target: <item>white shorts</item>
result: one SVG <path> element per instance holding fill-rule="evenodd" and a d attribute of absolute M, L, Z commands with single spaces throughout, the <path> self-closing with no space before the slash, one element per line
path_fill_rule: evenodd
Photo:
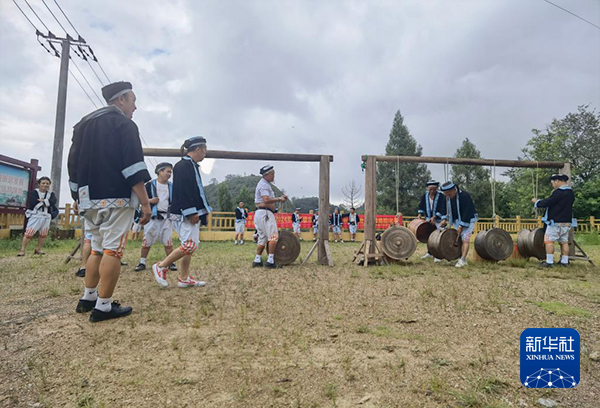
<path fill-rule="evenodd" d="M 183 219 L 179 221 L 174 221 L 173 226 L 179 236 L 181 243 L 180 249 L 187 255 L 192 255 L 195 250 L 196 250 L 199 243 L 199 235 L 200 223 L 193 224 L 189 221 L 187 217 L 183 217 Z"/>
<path fill-rule="evenodd" d="M 137 233 L 141 232 L 142 228 L 142 225 L 138 223 L 134 223 L 131 229 L 133 233 Z"/>
<path fill-rule="evenodd" d="M 278 230 L 275 215 L 270 211 L 263 209 L 257 209 L 255 213 L 254 221 L 257 233 L 258 233 L 258 238 L 257 242 L 259 246 L 264 246 L 268 242 L 278 241 Z"/>
<path fill-rule="evenodd" d="M 469 227 L 463 227 L 463 229 L 461 235 L 462 242 L 470 242 L 470 241 L 476 222 L 472 222 L 474 223 L 470 223 Z M 455 224 L 454 222 L 454 226 L 457 230 L 459 228 L 459 224 L 456 222 Z"/>
<path fill-rule="evenodd" d="M 128 234 L 130 230 L 134 215 L 134 209 L 130 207 L 115 208 L 91 209 L 85 211 L 84 216 L 86 223 L 87 232 L 91 234 L 91 239 L 92 251 L 98 254 L 104 252 L 105 254 L 121 258 L 127 242 Z"/>
<path fill-rule="evenodd" d="M 569 234 L 572 226 L 568 223 L 556 223 L 558 224 L 548 225 L 545 232 L 544 241 L 546 243 L 552 243 L 557 242 L 561 244 L 568 242 Z"/>
<path fill-rule="evenodd" d="M 33 237 L 37 231 L 40 237 L 46 237 L 48 233 L 50 227 L 51 219 L 51 215 L 48 213 L 33 213 L 28 216 L 26 229 L 25 232 L 25 236 L 29 238 Z"/>
<path fill-rule="evenodd" d="M 341 234 L 341 227 L 339 226 L 333 226 L 332 229 L 333 229 L 333 233 L 338 235 Z"/>
<path fill-rule="evenodd" d="M 92 235 L 88 230 L 88 228 L 89 222 L 86 222 L 85 218 L 83 218 L 83 225 L 85 233 L 84 234 L 84 243 L 90 243 L 91 245 Z"/>
<path fill-rule="evenodd" d="M 313 228 L 313 233 L 314 235 L 318 234 L 318 225 L 314 225 Z"/>
<path fill-rule="evenodd" d="M 150 247 L 159 240 L 166 247 L 172 247 L 172 237 L 173 231 L 172 224 L 170 219 L 151 219 L 144 229 L 143 247 L 149 248 Z"/>
<path fill-rule="evenodd" d="M 351 225 L 350 223 L 349 228 L 350 235 L 351 234 L 356 234 L 357 230 L 357 225 Z"/>
<path fill-rule="evenodd" d="M 236 221 L 235 226 L 235 230 L 236 234 L 243 234 L 245 231 L 246 226 L 245 221 L 241 222 Z"/>
<path fill-rule="evenodd" d="M 299 223 L 293 223 L 293 232 L 296 233 L 301 233 L 301 224 Z"/>

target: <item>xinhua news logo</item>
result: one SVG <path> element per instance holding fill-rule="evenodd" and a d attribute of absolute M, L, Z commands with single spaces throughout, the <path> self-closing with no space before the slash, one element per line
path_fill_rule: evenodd
<path fill-rule="evenodd" d="M 580 378 L 580 335 L 575 329 L 565 328 L 546 329 L 540 328 L 531 328 L 523 331 L 520 338 L 520 381 L 527 388 L 573 388 L 579 384 Z"/>

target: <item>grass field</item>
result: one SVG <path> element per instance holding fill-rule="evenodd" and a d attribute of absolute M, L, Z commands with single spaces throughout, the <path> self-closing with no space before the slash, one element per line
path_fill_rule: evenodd
<path fill-rule="evenodd" d="M 426 247 L 422 246 L 405 265 L 360 268 L 350 262 L 358 244 L 332 244 L 335 267 L 293 265 L 276 271 L 250 268 L 254 244 L 236 247 L 231 243 L 202 243 L 193 260 L 194 275 L 208 282 L 207 288 L 181 290 L 173 286 L 161 291 L 149 271 L 133 272 L 138 260 L 140 243 L 129 243 L 123 270 L 114 298 L 135 309 L 131 316 L 115 321 L 92 324 L 74 310 L 83 288 L 83 280 L 74 276 L 76 261 L 64 265 L 64 257 L 76 242 L 49 242 L 46 257 L 16 258 L 19 242 L 0 240 L 0 361 L 0 407 L 253 407 L 536 407 L 538 398 L 550 398 L 564 407 L 597 407 L 600 396 L 600 270 L 580 262 L 567 269 L 538 270 L 533 261 L 492 264 L 471 263 L 465 270 L 421 260 Z M 529 327 L 571 327 L 579 331 L 582 340 L 581 383 L 573 390 L 536 390 L 523 388 L 519 380 L 519 335 Z M 600 264 L 600 247 L 597 236 L 581 240 L 596 264 Z M 148 261 L 155 262 L 163 251 L 155 246 Z M 312 243 L 302 245 L 302 255 L 307 253 Z M 174 272 L 167 278 L 174 284 Z"/>

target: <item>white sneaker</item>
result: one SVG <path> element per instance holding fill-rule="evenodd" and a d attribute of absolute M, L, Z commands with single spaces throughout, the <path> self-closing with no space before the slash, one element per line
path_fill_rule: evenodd
<path fill-rule="evenodd" d="M 436 263 L 440 263 L 442 261 L 440 259 L 436 258 L 434 258 L 434 262 Z"/>
<path fill-rule="evenodd" d="M 206 285 L 207 284 L 203 281 L 198 281 L 193 278 L 190 276 L 188 276 L 187 280 L 183 281 L 185 280 L 178 279 L 178 286 L 179 288 L 198 287 L 202 287 Z"/>
<path fill-rule="evenodd" d="M 458 259 L 460 260 L 456 263 L 455 267 L 459 268 L 462 267 L 467 266 L 468 264 L 467 262 L 462 260 L 463 259 Z"/>
<path fill-rule="evenodd" d="M 239 242 L 235 241 L 235 245 L 238 245 L 238 243 Z"/>
<path fill-rule="evenodd" d="M 344 243 L 344 241 L 342 240 L 339 241 L 342 243 Z"/>
<path fill-rule="evenodd" d="M 154 277 L 157 283 L 162 287 L 168 287 L 168 283 L 166 280 L 166 275 L 168 268 L 163 268 L 159 267 L 158 263 L 155 263 L 152 267 Z"/>
<path fill-rule="evenodd" d="M 242 241 L 241 240 L 240 245 L 244 245 L 244 241 Z"/>
<path fill-rule="evenodd" d="M 425 254 L 425 255 L 420 258 L 423 259 L 427 259 L 431 257 L 432 257 L 432 255 L 428 253 Z"/>

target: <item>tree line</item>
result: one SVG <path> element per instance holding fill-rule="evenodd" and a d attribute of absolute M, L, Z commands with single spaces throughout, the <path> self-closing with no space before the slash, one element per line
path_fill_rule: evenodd
<path fill-rule="evenodd" d="M 576 218 L 600 217 L 600 113 L 586 105 L 582 105 L 562 119 L 554 119 L 543 129 L 532 129 L 532 135 L 521 151 L 520 160 L 572 162 L 572 179 L 575 196 L 574 214 Z M 551 193 L 549 178 L 554 170 L 521 168 L 499 169 L 478 166 L 448 165 L 446 177 L 471 194 L 480 217 L 488 218 L 495 214 L 506 219 L 520 215 L 527 218 L 537 216 L 531 204 L 532 196 L 545 197 Z M 425 192 L 425 184 L 432 176 L 426 164 L 412 163 L 377 163 L 377 214 L 394 214 L 398 211 L 408 215 L 416 214 L 420 198 Z M 233 211 L 239 201 L 243 201 L 251 212 L 254 208 L 254 189 L 260 179 L 258 175 L 228 175 L 222 183 L 214 179 L 206 188 L 207 199 L 220 211 Z M 385 150 L 385 155 L 422 156 L 423 149 L 409 130 L 400 111 L 396 111 Z M 345 201 L 336 205 L 330 205 L 332 211 L 336 206 L 345 211 L 354 206 L 360 214 L 364 211 L 362 182 L 350 180 L 341 191 Z M 280 209 L 291 213 L 297 206 L 303 213 L 318 208 L 318 197 L 294 197 Z M 466 137 L 452 156 L 458 158 L 483 158 L 480 151 L 472 141 Z M 274 187 L 277 196 L 285 192 Z M 505 180 L 496 180 L 500 176 L 504 176 Z"/>
<path fill-rule="evenodd" d="M 532 129 L 532 135 L 522 150 L 518 160 L 572 162 L 572 182 L 575 195 L 574 216 L 580 218 L 600 215 L 600 114 L 588 105 L 582 105 L 562 119 L 555 119 L 543 129 Z M 447 177 L 469 193 L 473 198 L 480 217 L 491 217 L 494 212 L 492 197 L 495 199 L 495 214 L 501 217 L 531 217 L 536 215 L 531 202 L 532 196 L 545 197 L 552 193 L 549 178 L 556 170 L 544 169 L 513 168 L 492 173 L 494 169 L 478 166 L 450 165 Z M 415 214 L 420 198 L 425 192 L 425 185 L 431 174 L 426 165 L 415 163 L 378 163 L 377 193 L 378 213 L 394 213 L 396 209 L 396 175 L 399 175 L 398 198 L 398 210 L 405 214 Z M 422 149 L 405 124 L 402 114 L 398 111 L 395 115 L 389 139 L 385 151 L 385 155 L 422 156 Z M 458 158 L 484 158 L 473 142 L 465 138 L 452 156 Z M 495 180 L 500 175 L 507 177 L 507 181 Z"/>

